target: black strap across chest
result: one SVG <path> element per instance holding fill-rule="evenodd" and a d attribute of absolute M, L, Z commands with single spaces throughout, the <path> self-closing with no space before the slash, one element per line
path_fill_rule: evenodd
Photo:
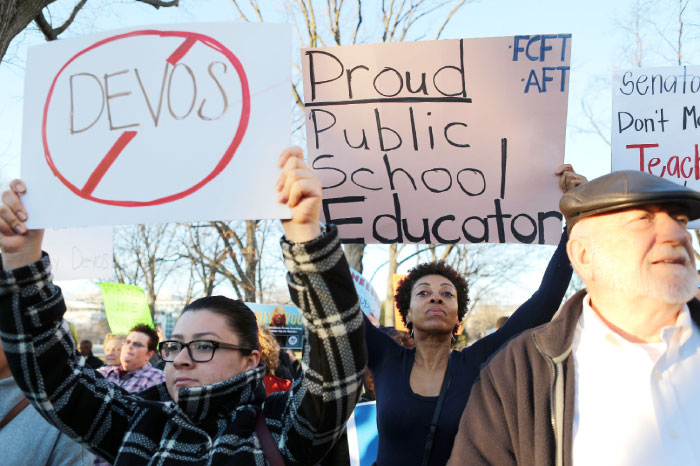
<path fill-rule="evenodd" d="M 261 410 L 257 418 L 255 430 L 266 458 L 270 461 L 271 466 L 285 466 L 284 461 L 277 445 L 272 437 L 266 424 Z"/>
<path fill-rule="evenodd" d="M 449 358 L 441 386 L 440 392 L 433 415 L 426 441 L 423 459 L 421 465 L 423 466 L 427 466 L 430 458 L 434 440 L 438 426 L 438 422 L 442 406 L 450 381 Z"/>

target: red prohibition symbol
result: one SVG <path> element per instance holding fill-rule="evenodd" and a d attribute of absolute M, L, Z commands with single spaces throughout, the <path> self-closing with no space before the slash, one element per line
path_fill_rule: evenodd
<path fill-rule="evenodd" d="M 185 31 L 140 30 L 113 36 L 100 41 L 77 53 L 58 71 L 49 89 L 43 113 L 42 128 L 42 139 L 45 156 L 48 165 L 55 176 L 76 195 L 87 200 L 107 205 L 129 207 L 139 207 L 161 205 L 181 199 L 194 193 L 218 176 L 231 161 L 245 134 L 250 116 L 250 94 L 248 82 L 243 66 L 235 55 L 221 43 L 206 35 Z M 184 39 L 183 43 L 165 60 L 174 66 L 180 61 L 197 42 L 209 47 L 225 56 L 238 75 L 241 86 L 241 111 L 238 125 L 232 140 L 222 157 L 210 173 L 194 185 L 182 191 L 160 198 L 144 201 L 102 199 L 95 197 L 93 193 L 102 179 L 119 155 L 137 134 L 137 131 L 124 131 L 92 172 L 84 186 L 79 187 L 70 182 L 56 167 L 51 155 L 47 139 L 47 118 L 55 86 L 63 71 L 79 57 L 107 43 L 138 36 L 179 37 Z"/>

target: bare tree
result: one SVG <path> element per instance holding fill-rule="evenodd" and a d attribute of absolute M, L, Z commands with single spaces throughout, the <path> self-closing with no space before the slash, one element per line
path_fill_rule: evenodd
<path fill-rule="evenodd" d="M 57 0 L 1 0 L 0 5 L 0 63 L 4 57 L 11 41 L 34 21 L 48 41 L 55 40 L 71 26 L 81 10 L 86 4 L 88 0 L 80 0 L 76 1 L 71 11 L 66 18 L 60 19 L 52 18 L 48 7 Z M 161 0 L 134 0 L 157 8 L 178 6 L 179 0 L 165 1 Z"/>
<path fill-rule="evenodd" d="M 223 247 L 216 232 L 211 228 L 209 223 L 193 223 L 183 225 L 186 232 L 181 239 L 182 247 L 181 257 L 189 262 L 190 274 L 190 284 L 197 280 L 201 288 L 202 296 L 211 296 L 216 286 L 223 280 L 218 271 L 225 258 Z M 192 300 L 194 284 L 192 289 L 188 289 L 187 302 Z"/>
<path fill-rule="evenodd" d="M 139 225 L 116 228 L 114 238 L 114 268 L 118 282 L 137 285 L 143 288 L 146 293 L 151 313 L 155 313 L 158 294 L 165 283 L 180 266 L 179 242 L 177 238 L 177 224 L 160 224 L 158 225 Z"/>
<path fill-rule="evenodd" d="M 205 294 L 209 295 L 220 282 L 225 280 L 239 298 L 251 302 L 264 302 L 269 291 L 274 291 L 269 277 L 275 275 L 279 276 L 280 269 L 271 264 L 279 261 L 278 254 L 266 254 L 266 238 L 276 237 L 280 234 L 273 226 L 273 222 L 262 220 L 248 220 L 241 222 L 225 222 L 219 221 L 187 225 L 188 234 L 182 255 L 188 259 L 200 280 Z M 269 255 L 270 261 L 266 260 Z"/>

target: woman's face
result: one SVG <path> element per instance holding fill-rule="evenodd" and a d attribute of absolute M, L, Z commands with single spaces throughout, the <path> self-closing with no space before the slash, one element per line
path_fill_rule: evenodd
<path fill-rule="evenodd" d="M 106 365 L 109 366 L 116 366 L 120 365 L 120 355 L 123 343 L 123 340 L 119 338 L 113 338 L 108 341 L 104 348 Z"/>
<path fill-rule="evenodd" d="M 177 402 L 180 388 L 208 385 L 223 381 L 233 377 L 243 372 L 257 367 L 260 357 L 260 352 L 256 350 L 245 356 L 240 350 L 217 348 L 214 353 L 213 358 L 207 362 L 196 362 L 191 359 L 187 350 L 184 346 L 181 352 L 175 356 L 173 362 L 166 362 L 165 370 L 166 386 L 169 394 L 173 400 Z M 219 314 L 205 310 L 184 312 L 177 322 L 169 340 L 173 340 L 186 343 L 195 340 L 208 340 L 235 345 L 239 345 L 238 335 L 230 328 L 225 317 Z"/>
<path fill-rule="evenodd" d="M 430 334 L 439 333 L 446 333 L 451 335 L 458 320 L 458 307 L 457 292 L 455 287 L 450 280 L 440 275 L 425 275 L 417 280 L 414 284 L 411 293 L 410 307 L 407 316 L 408 322 L 413 324 L 414 334 L 426 333 Z"/>

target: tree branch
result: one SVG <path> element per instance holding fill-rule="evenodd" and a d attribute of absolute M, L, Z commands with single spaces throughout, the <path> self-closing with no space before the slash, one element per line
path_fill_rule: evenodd
<path fill-rule="evenodd" d="M 441 26 L 435 38 L 435 39 L 439 39 L 444 29 L 455 13 L 465 4 L 466 0 L 461 0 L 450 12 Z"/>
<path fill-rule="evenodd" d="M 163 0 L 135 0 L 149 5 L 150 5 L 157 9 L 161 8 L 162 7 L 177 7 L 179 4 L 179 0 L 161 1 Z"/>

